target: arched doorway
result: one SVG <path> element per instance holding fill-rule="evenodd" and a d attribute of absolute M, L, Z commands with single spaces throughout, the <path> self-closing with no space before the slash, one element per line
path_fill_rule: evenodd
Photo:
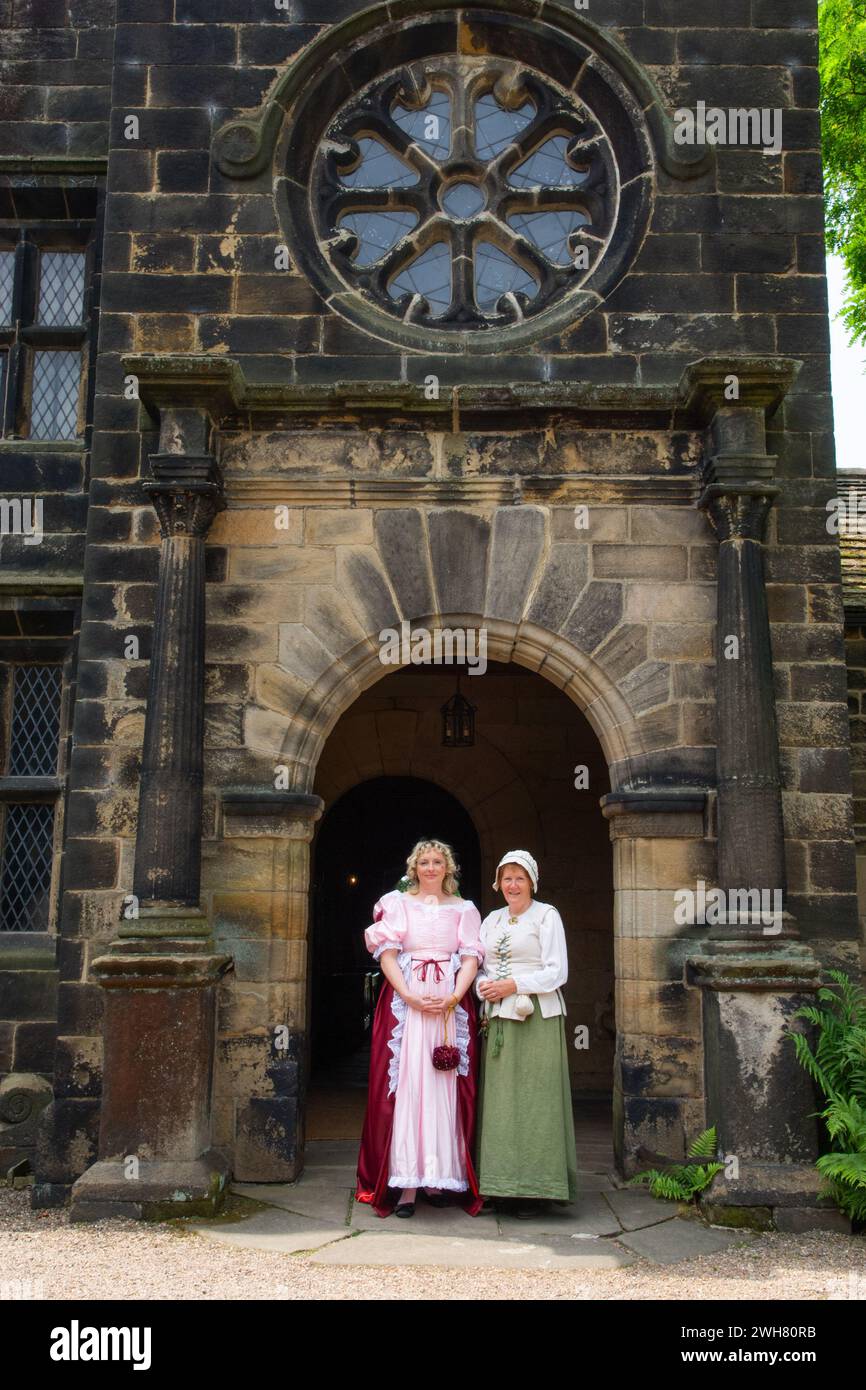
<path fill-rule="evenodd" d="M 370 1023 L 381 978 L 364 945 L 363 932 L 371 920 L 371 907 L 382 894 L 395 887 L 405 868 L 406 855 L 420 838 L 440 838 L 454 847 L 460 869 L 461 893 L 474 901 L 480 902 L 480 845 L 473 821 L 456 797 L 431 781 L 414 776 L 382 776 L 363 781 L 338 799 L 325 815 L 315 841 L 312 874 L 312 928 L 310 942 L 310 1084 L 306 1131 L 309 1139 L 348 1139 L 360 1136 L 366 1092 Z"/>

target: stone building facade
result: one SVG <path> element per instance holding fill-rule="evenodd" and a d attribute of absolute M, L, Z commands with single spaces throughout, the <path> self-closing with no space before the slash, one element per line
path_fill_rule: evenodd
<path fill-rule="evenodd" d="M 570 929 L 569 1025 L 587 1029 L 571 1060 L 576 1095 L 611 1094 L 617 1164 L 631 1174 L 645 1149 L 677 1157 L 708 1123 L 739 1167 L 713 1188 L 715 1209 L 749 1207 L 789 1228 L 831 1220 L 817 1202 L 815 1099 L 784 1032 L 830 969 L 860 970 L 840 556 L 825 508 L 835 494 L 817 105 L 816 0 L 562 0 L 285 1 L 33 0 L 7 16 L 0 154 L 3 263 L 10 275 L 2 458 L 4 495 L 44 502 L 41 539 L 11 525 L 0 546 L 6 764 L 0 974 L 0 1154 L 32 1162 L 37 1205 L 71 1201 L 75 1217 L 212 1207 L 228 1178 L 290 1182 L 303 1168 L 317 910 L 310 876 L 327 885 L 326 820 L 353 790 L 374 782 L 384 811 L 396 778 L 448 793 L 474 827 L 485 910 L 493 866 L 509 844 L 530 845 Z M 782 141 L 681 142 L 678 114 L 703 104 L 778 115 Z M 383 662 L 383 634 L 446 631 L 485 641 L 488 666 Z M 440 711 L 459 672 L 476 713 L 473 747 L 443 747 Z M 700 920 L 701 894 L 715 887 L 737 897 L 724 923 Z M 785 908 L 769 925 L 754 906 L 761 891 Z M 697 921 L 681 918 L 685 892 L 698 902 Z"/>

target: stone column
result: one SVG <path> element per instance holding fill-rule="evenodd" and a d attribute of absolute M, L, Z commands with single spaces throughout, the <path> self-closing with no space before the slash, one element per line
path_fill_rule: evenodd
<path fill-rule="evenodd" d="M 229 1171 L 224 1156 L 211 1150 L 211 1097 L 214 1059 L 216 983 L 231 964 L 231 957 L 214 952 L 208 923 L 199 905 L 202 787 L 204 671 L 204 543 L 212 517 L 224 506 L 217 463 L 207 448 L 210 421 L 201 410 L 164 410 L 161 419 L 160 452 L 150 458 L 152 477 L 142 485 L 157 509 L 162 531 L 157 602 L 153 635 L 134 877 L 139 914 L 123 926 L 106 952 L 91 964 L 91 977 L 105 988 L 104 1069 L 98 1160 L 73 1186 L 72 1220 L 88 1220 L 114 1214 L 143 1217 L 213 1211 L 221 1200 Z"/>
<path fill-rule="evenodd" d="M 782 362 L 774 397 L 764 363 L 704 367 L 702 386 L 710 411 L 701 503 L 718 538 L 717 731 L 718 839 L 717 885 L 726 895 L 741 894 L 734 907 L 728 895 L 726 914 L 687 961 L 686 980 L 701 991 L 707 1124 L 716 1127 L 719 1157 L 728 1165 L 701 1200 L 713 1220 L 729 1224 L 793 1230 L 846 1224 L 820 1196 L 821 1181 L 813 1163 L 818 1154 L 817 1099 L 810 1078 L 797 1061 L 790 1037 L 793 1016 L 820 986 L 820 968 L 811 949 L 798 941 L 796 926 L 784 910 L 773 922 L 763 916 L 761 901 L 744 895 L 764 892 L 770 912 L 784 907 L 785 857 L 780 766 L 763 548 L 769 512 L 781 489 L 774 480 L 776 459 L 766 453 L 766 411 L 778 405 L 785 391 Z M 728 401 L 724 383 L 736 387 L 738 403 Z M 799 364 L 787 364 L 788 385 Z"/>
<path fill-rule="evenodd" d="M 785 888 L 781 786 L 769 624 L 764 575 L 763 543 L 769 511 L 780 489 L 773 481 L 776 459 L 766 455 L 764 412 L 762 408 L 734 407 L 717 411 L 709 432 L 710 455 L 704 469 L 704 490 L 699 504 L 706 511 L 719 542 L 717 593 L 717 689 L 718 886 L 726 892 L 769 891 L 769 905 Z M 719 930 L 724 938 L 767 933 L 759 912 L 745 908 Z"/>
<path fill-rule="evenodd" d="M 209 455 L 154 454 L 150 459 L 153 479 L 143 484 L 158 514 L 162 534 L 157 599 L 154 623 L 137 831 L 134 892 L 142 904 L 167 904 L 198 908 L 200 884 L 204 693 L 205 538 L 215 513 L 224 507 L 220 477 L 214 458 Z"/>

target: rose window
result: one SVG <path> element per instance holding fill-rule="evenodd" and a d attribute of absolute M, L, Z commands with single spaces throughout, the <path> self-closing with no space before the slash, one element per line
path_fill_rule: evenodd
<path fill-rule="evenodd" d="M 314 201 L 318 241 L 341 283 L 377 309 L 420 329 L 472 331 L 518 324 L 559 302 L 591 276 L 609 241 L 618 197 L 617 171 L 606 133 L 592 113 L 572 95 L 536 70 L 487 58 L 447 57 L 410 66 L 380 78 L 344 105 L 327 127 L 314 166 Z"/>

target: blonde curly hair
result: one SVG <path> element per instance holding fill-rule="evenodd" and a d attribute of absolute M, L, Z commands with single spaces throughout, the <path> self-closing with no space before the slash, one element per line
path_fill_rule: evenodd
<path fill-rule="evenodd" d="M 425 851 L 432 850 L 438 853 L 445 859 L 446 871 L 442 886 L 445 893 L 454 896 L 459 896 L 458 874 L 459 868 L 452 847 L 438 840 L 420 840 L 413 848 L 407 860 L 406 875 L 408 882 L 407 891 L 415 895 L 421 890 L 417 870 L 418 860 Z"/>

